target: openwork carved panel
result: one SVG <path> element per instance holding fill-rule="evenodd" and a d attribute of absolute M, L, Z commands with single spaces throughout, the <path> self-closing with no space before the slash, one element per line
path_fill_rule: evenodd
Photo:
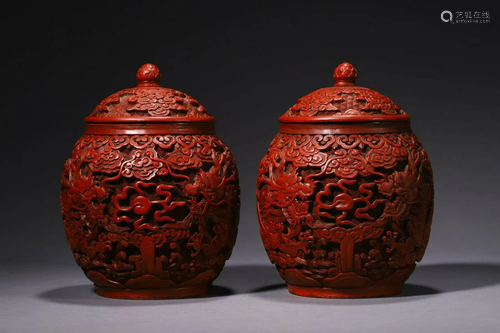
<path fill-rule="evenodd" d="M 269 257 L 289 285 L 317 288 L 351 288 L 358 289 L 401 283 L 408 278 L 415 266 L 415 262 L 422 259 L 429 238 L 433 205 L 432 171 L 428 157 L 417 138 L 411 133 L 393 133 L 338 135 L 306 135 L 279 133 L 271 143 L 268 154 L 261 160 L 257 185 L 258 212 L 263 242 Z"/>
<path fill-rule="evenodd" d="M 76 260 L 86 274 L 96 285 L 109 288 L 142 289 L 160 289 L 208 284 L 218 275 L 230 254 L 236 238 L 239 209 L 239 189 L 236 165 L 227 147 L 218 137 L 211 135 L 85 135 L 76 143 L 72 158 L 67 160 L 62 178 L 61 199 L 65 230 Z"/>

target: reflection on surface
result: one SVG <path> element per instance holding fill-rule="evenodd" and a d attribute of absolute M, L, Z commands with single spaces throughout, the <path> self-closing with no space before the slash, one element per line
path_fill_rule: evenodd
<path fill-rule="evenodd" d="M 494 285 L 500 283 L 500 265 L 476 263 L 452 263 L 448 264 L 440 264 L 418 265 L 414 272 L 408 281 L 404 286 L 402 294 L 393 297 L 358 299 L 339 299 L 333 300 L 301 297 L 289 294 L 285 284 L 281 281 L 277 283 L 269 283 L 253 290 L 256 296 L 275 301 L 284 302 L 292 302 L 310 304 L 360 305 L 395 303 L 410 301 L 445 293 L 474 289 Z M 261 271 L 262 275 L 271 274 L 272 270 L 269 269 L 269 274 L 261 266 Z"/>
<path fill-rule="evenodd" d="M 273 301 L 296 303 L 349 305 L 370 304 L 395 303 L 435 296 L 439 294 L 485 287 L 500 283 L 500 265 L 475 263 L 443 264 L 418 265 L 415 271 L 405 285 L 402 294 L 394 297 L 363 299 L 339 299 L 335 300 L 308 298 L 296 296 L 289 294 L 285 284 L 274 267 L 270 265 L 226 266 L 212 288 L 210 294 L 204 297 L 170 300 L 135 301 L 108 299 L 96 295 L 91 284 L 68 286 L 47 290 L 37 295 L 39 299 L 50 302 L 104 306 L 127 306 L 177 304 L 187 304 L 220 300 L 227 296 L 245 294 Z"/>
<path fill-rule="evenodd" d="M 50 302 L 68 304 L 104 306 L 131 306 L 154 305 L 181 304 L 185 304 L 206 302 L 234 294 L 234 291 L 228 288 L 216 285 L 211 287 L 210 294 L 202 297 L 197 297 L 182 299 L 148 300 L 137 300 L 115 299 L 107 298 L 97 295 L 92 284 L 89 281 L 89 284 L 83 285 L 75 285 L 52 289 L 43 292 L 38 295 L 38 298 Z"/>

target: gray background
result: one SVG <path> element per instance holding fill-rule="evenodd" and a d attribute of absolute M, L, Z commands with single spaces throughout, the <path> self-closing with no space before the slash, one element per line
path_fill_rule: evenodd
<path fill-rule="evenodd" d="M 500 332 L 500 270 L 499 213 L 500 114 L 498 105 L 499 77 L 499 14 L 492 1 L 409 5 L 394 1 L 342 4 L 331 1 L 241 3 L 233 2 L 157 1 L 139 6 L 132 1 L 100 2 L 99 6 L 63 4 L 51 7 L 45 3 L 17 4 L 0 22 L 2 34 L 2 132 L 2 221 L 0 229 L 0 332 L 134 331 L 152 329 L 198 332 L 240 332 L 379 331 L 411 330 Z M 118 90 L 135 85 L 135 71 L 145 62 L 153 62 L 163 71 L 162 85 L 186 92 L 200 101 L 217 120 L 217 133 L 230 147 L 239 166 L 242 195 L 242 213 L 236 246 L 210 297 L 178 301 L 136 302 L 104 299 L 94 295 L 90 284 L 74 262 L 65 237 L 59 209 L 59 183 L 63 164 L 84 129 L 83 120 L 104 97 Z M 316 89 L 333 84 L 332 71 L 342 61 L 352 62 L 359 71 L 358 82 L 390 97 L 412 116 L 412 127 L 428 151 L 434 170 L 436 196 L 433 229 L 426 255 L 400 297 L 363 300 L 318 300 L 290 296 L 265 254 L 258 232 L 254 191 L 258 164 L 278 128 L 277 118 L 300 97 Z M 490 24 L 451 24 L 440 21 L 441 11 L 490 11 Z"/>

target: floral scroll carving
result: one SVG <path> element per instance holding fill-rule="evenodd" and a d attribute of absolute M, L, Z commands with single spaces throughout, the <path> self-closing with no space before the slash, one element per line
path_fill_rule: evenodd
<path fill-rule="evenodd" d="M 111 95 L 98 104 L 90 116 L 95 117 L 164 117 L 168 116 L 173 117 L 210 117 L 205 108 L 196 100 L 190 96 L 182 92 L 172 89 L 160 87 L 135 87 L 137 88 L 125 89 Z"/>
<path fill-rule="evenodd" d="M 421 261 L 429 239 L 433 205 L 432 171 L 428 157 L 417 138 L 411 133 L 392 133 L 339 135 L 321 134 L 316 135 L 279 133 L 271 143 L 268 153 L 260 163 L 257 186 L 258 211 L 263 243 L 270 259 L 277 267 L 282 277 L 291 285 L 318 288 L 368 288 L 406 280 L 414 269 L 416 261 Z"/>
<path fill-rule="evenodd" d="M 371 89 L 355 86 L 350 86 L 346 87 L 329 87 L 319 89 L 299 99 L 297 103 L 287 110 L 284 116 L 291 117 L 304 117 L 334 115 L 401 115 L 406 114 L 400 107 L 389 98 Z"/>
<path fill-rule="evenodd" d="M 239 192 L 238 177 L 234 159 L 225 145 L 218 137 L 211 135 L 84 135 L 76 144 L 71 158 L 66 161 L 62 181 L 61 203 L 65 229 L 75 258 L 90 280 L 100 287 L 134 289 L 188 287 L 192 285 L 209 284 L 219 273 L 230 255 L 236 238 L 239 209 Z M 147 110 L 160 110 L 151 107 Z"/>

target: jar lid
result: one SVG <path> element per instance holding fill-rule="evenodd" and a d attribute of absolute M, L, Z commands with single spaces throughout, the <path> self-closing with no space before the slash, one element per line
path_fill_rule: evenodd
<path fill-rule="evenodd" d="M 297 103 L 287 110 L 278 120 L 282 123 L 312 123 L 345 122 L 372 122 L 395 121 L 408 121 L 410 116 L 388 97 L 368 88 L 356 86 L 357 71 L 352 64 L 345 62 L 336 67 L 333 75 L 335 82 L 333 86 L 319 89 L 299 99 Z"/>
<path fill-rule="evenodd" d="M 155 65 L 147 63 L 140 67 L 136 75 L 138 82 L 137 87 L 121 90 L 111 95 L 98 104 L 91 114 L 85 119 L 86 123 L 163 123 L 161 122 L 169 123 L 178 122 L 182 123 L 199 122 L 214 122 L 215 118 L 208 114 L 203 106 L 196 100 L 190 96 L 177 90 L 160 86 L 161 73 Z"/>

